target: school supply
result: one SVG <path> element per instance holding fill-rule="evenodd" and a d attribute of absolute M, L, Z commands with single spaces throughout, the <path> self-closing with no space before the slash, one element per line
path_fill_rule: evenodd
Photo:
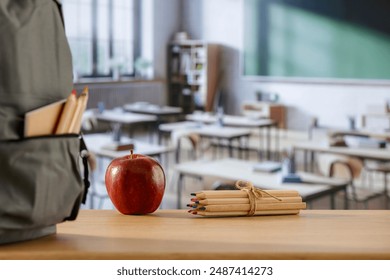
<path fill-rule="evenodd" d="M 236 186 L 237 190 L 224 190 L 204 191 L 193 193 L 194 197 L 187 206 L 190 207 L 189 213 L 202 216 L 211 217 L 238 216 L 280 215 L 298 214 L 300 210 L 306 208 L 306 203 L 302 199 L 298 192 L 293 190 L 263 190 L 254 187 L 252 183 L 244 181 L 237 181 Z"/>
<path fill-rule="evenodd" d="M 53 0 L 16 1 L 10 0 L 0 0 L 0 40 L 1 44 L 0 59 L 0 186 L 0 244 L 32 239 L 56 233 L 56 224 L 69 220 L 76 219 L 80 205 L 85 200 L 89 184 L 87 162 L 88 153 L 85 145 L 80 137 L 77 124 L 72 131 L 65 134 L 56 134 L 56 127 L 68 96 L 73 87 L 72 78 L 72 62 L 71 55 L 64 31 L 60 4 Z M 84 166 L 84 185 L 81 173 L 80 158 Z"/>

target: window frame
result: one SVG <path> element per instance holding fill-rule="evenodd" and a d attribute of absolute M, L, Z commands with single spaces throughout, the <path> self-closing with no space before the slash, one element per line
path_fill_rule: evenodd
<path fill-rule="evenodd" d="M 107 78 L 113 76 L 113 70 L 111 66 L 108 74 L 100 73 L 98 71 L 98 5 L 99 7 L 98 0 L 91 0 L 91 23 L 92 36 L 91 41 L 92 47 L 92 65 L 91 63 L 92 73 L 90 74 L 80 74 L 79 78 Z M 136 58 L 140 56 L 141 50 L 141 16 L 140 18 L 141 10 L 141 5 L 140 0 L 133 0 L 133 14 L 128 16 L 132 16 L 133 20 L 133 55 L 132 60 L 133 64 L 132 73 L 121 73 L 121 77 L 135 77 L 136 73 L 134 65 Z M 113 18 L 114 0 L 108 0 L 108 11 L 107 9 L 108 17 L 108 55 L 110 60 L 113 59 L 114 51 L 114 23 Z"/>

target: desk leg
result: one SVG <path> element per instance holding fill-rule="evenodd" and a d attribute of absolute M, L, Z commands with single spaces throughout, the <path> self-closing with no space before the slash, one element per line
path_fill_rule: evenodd
<path fill-rule="evenodd" d="M 199 136 L 200 140 L 199 138 L 199 157 L 202 158 L 203 158 L 203 146 L 204 138 L 201 136 Z"/>
<path fill-rule="evenodd" d="M 245 146 L 243 142 L 244 142 L 245 138 L 246 137 L 242 137 L 237 139 L 238 145 L 237 143 L 238 147 L 238 151 L 239 153 L 238 157 L 241 159 L 243 159 L 244 148 Z"/>
<path fill-rule="evenodd" d="M 153 135 L 156 128 L 154 123 L 152 123 L 148 125 L 149 135 L 149 143 L 151 143 L 152 144 L 154 140 L 154 135 Z"/>
<path fill-rule="evenodd" d="M 177 191 L 177 209 L 180 209 L 181 207 L 181 198 L 182 194 L 183 180 L 184 175 L 181 173 L 180 173 L 178 178 Z"/>
<path fill-rule="evenodd" d="M 267 148 L 266 146 L 267 152 L 266 150 L 267 155 L 267 159 L 270 160 L 271 156 L 271 127 L 268 127 L 267 130 Z"/>
<path fill-rule="evenodd" d="M 297 170 L 296 165 L 296 151 L 293 147 L 291 155 L 291 167 L 293 173 L 294 171 L 294 174 Z"/>
<path fill-rule="evenodd" d="M 217 158 L 223 158 L 225 150 L 223 139 L 218 138 L 216 139 L 218 144 L 217 147 Z M 229 147 L 228 148 L 228 153 L 229 151 Z M 227 144 L 229 145 L 229 143 Z"/>
<path fill-rule="evenodd" d="M 229 157 L 232 158 L 233 156 L 233 152 L 232 141 L 230 138 L 228 141 L 228 149 Z"/>
<path fill-rule="evenodd" d="M 162 136 L 160 136 L 159 127 L 161 123 L 162 125 L 163 121 L 160 115 L 157 115 L 157 120 L 155 124 L 154 125 L 154 132 L 157 132 L 156 136 L 157 138 L 157 142 L 159 145 L 161 141 L 160 137 Z"/>
<path fill-rule="evenodd" d="M 281 130 L 276 124 L 275 129 L 276 129 L 275 142 L 276 147 L 275 148 L 276 156 L 276 160 L 280 160 L 280 137 L 281 131 L 279 130 Z"/>
<path fill-rule="evenodd" d="M 303 161 L 304 171 L 307 172 L 308 170 L 307 156 L 307 152 L 305 149 L 303 152 Z"/>
<path fill-rule="evenodd" d="M 262 158 L 262 152 L 264 143 L 263 134 L 263 130 L 260 126 L 259 131 L 259 144 L 258 159 L 261 160 Z"/>
<path fill-rule="evenodd" d="M 366 116 L 364 115 L 362 115 L 361 120 L 361 124 L 364 129 L 366 126 Z"/>
<path fill-rule="evenodd" d="M 134 137 L 134 130 L 131 125 L 128 125 L 128 132 L 129 138 L 133 139 Z"/>
<path fill-rule="evenodd" d="M 250 156 L 250 150 L 249 145 L 250 137 L 249 135 L 246 139 L 245 147 L 246 153 L 246 159 L 248 160 Z"/>
<path fill-rule="evenodd" d="M 216 144 L 214 147 L 212 137 L 210 143 L 210 147 L 212 150 L 212 157 L 213 159 L 217 159 L 219 151 L 219 147 L 220 143 L 219 144 L 219 139 L 216 139 Z M 203 150 L 202 153 L 203 155 Z"/>
<path fill-rule="evenodd" d="M 181 141 L 180 137 L 178 140 L 177 138 L 177 143 L 175 153 L 175 162 L 176 164 L 179 163 L 180 159 L 181 142 Z"/>
<path fill-rule="evenodd" d="M 161 145 L 162 143 L 162 136 L 163 138 L 162 133 L 159 129 L 157 131 L 158 145 Z"/>
<path fill-rule="evenodd" d="M 314 172 L 315 162 L 315 156 L 314 151 L 311 151 L 310 154 L 310 171 L 313 172 Z"/>

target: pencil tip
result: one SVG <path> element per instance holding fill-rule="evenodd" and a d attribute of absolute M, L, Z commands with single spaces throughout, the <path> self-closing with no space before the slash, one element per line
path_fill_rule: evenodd
<path fill-rule="evenodd" d="M 87 95 L 88 95 L 89 91 L 89 90 L 88 86 L 85 86 L 82 92 L 82 94 Z"/>

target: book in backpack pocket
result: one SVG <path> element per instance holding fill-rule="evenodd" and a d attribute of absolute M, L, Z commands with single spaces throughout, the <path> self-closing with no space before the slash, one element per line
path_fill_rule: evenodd
<path fill-rule="evenodd" d="M 58 134 L 77 134 L 80 132 L 82 116 L 86 108 L 88 97 L 88 88 L 86 87 L 77 99 L 77 97 L 74 89 L 68 98 L 50 104 L 31 111 L 26 113 L 25 116 L 24 137 L 42 136 Z"/>

